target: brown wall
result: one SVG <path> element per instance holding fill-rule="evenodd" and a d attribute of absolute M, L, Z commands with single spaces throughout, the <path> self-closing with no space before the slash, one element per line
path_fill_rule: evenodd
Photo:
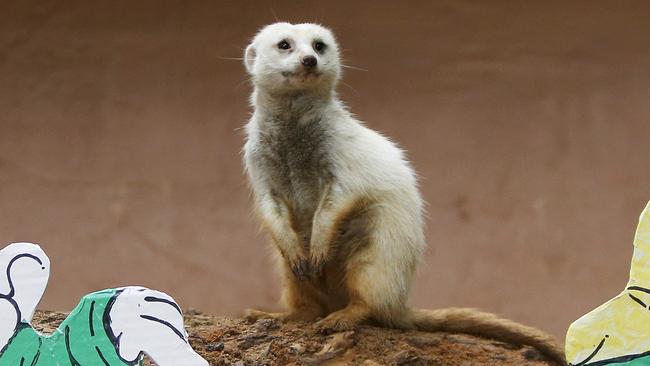
<path fill-rule="evenodd" d="M 53 261 L 52 278 L 42 307 L 69 310 L 83 293 L 110 286 L 140 284 L 171 292 L 183 305 L 215 313 L 235 314 L 245 307 L 274 305 L 278 288 L 261 236 L 249 214 L 250 206 L 240 159 L 249 88 L 241 62 L 221 58 L 238 57 L 255 30 L 277 17 L 294 21 L 319 21 L 333 28 L 339 36 L 347 63 L 369 71 L 347 70 L 340 92 L 353 111 L 371 127 L 383 131 L 406 148 L 421 176 L 422 191 L 429 204 L 428 248 L 413 291 L 412 303 L 420 307 L 471 306 L 487 309 L 546 329 L 561 337 L 570 321 L 620 291 L 626 280 L 636 220 L 650 194 L 650 46 L 650 3 L 646 1 L 413 1 L 357 2 L 332 0 L 300 2 L 136 1 L 106 2 L 0 1 L 0 243 L 22 240 L 41 242 Z"/>

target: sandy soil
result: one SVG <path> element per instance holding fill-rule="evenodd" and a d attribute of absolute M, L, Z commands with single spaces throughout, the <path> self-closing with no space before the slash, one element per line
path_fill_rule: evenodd
<path fill-rule="evenodd" d="M 363 121 L 402 144 L 420 175 L 422 192 L 428 204 L 427 239 L 429 245 L 412 292 L 412 305 L 427 308 L 454 306 L 477 307 L 542 328 L 562 338 L 569 322 L 618 293 L 626 283 L 636 219 L 650 196 L 650 94 L 650 2 L 641 0 L 436 1 L 252 0 L 231 1 L 107 0 L 88 1 L 0 0 L 0 244 L 21 240 L 40 242 L 52 258 L 52 277 L 42 306 L 69 312 L 82 295 L 99 289 L 139 284 L 171 293 L 180 304 L 214 314 L 235 315 L 248 307 L 273 308 L 279 297 L 278 284 L 261 235 L 250 214 L 249 195 L 241 165 L 242 127 L 249 114 L 247 76 L 238 58 L 256 29 L 279 18 L 294 21 L 321 21 L 336 31 L 347 63 L 367 70 L 346 69 L 340 91 L 344 100 Z"/>
<path fill-rule="evenodd" d="M 193 348 L 214 366 L 283 365 L 301 366 L 305 365 L 352 365 L 375 366 L 383 365 L 416 366 L 432 365 L 441 366 L 520 365 L 535 366 L 550 365 L 539 352 L 533 349 L 461 334 L 431 333 L 391 330 L 366 326 L 354 331 L 323 336 L 312 324 L 284 324 L 270 320 L 260 320 L 251 324 L 244 320 L 210 316 L 191 311 L 185 313 L 188 332 Z M 50 333 L 65 317 L 64 313 L 38 312 L 33 322 L 36 328 Z"/>

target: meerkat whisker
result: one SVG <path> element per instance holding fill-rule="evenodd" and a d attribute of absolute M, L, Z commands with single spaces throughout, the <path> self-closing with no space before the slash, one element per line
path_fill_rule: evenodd
<path fill-rule="evenodd" d="M 349 69 L 361 71 L 368 72 L 369 70 L 362 68 L 354 66 L 349 65 L 341 64 L 342 67 Z"/>
<path fill-rule="evenodd" d="M 356 93 L 358 93 L 358 91 L 349 84 L 345 82 L 342 81 L 340 82 L 351 90 Z"/>
<path fill-rule="evenodd" d="M 241 61 L 245 60 L 243 58 L 227 57 L 223 57 L 217 56 L 217 58 L 224 60 L 230 60 Z"/>

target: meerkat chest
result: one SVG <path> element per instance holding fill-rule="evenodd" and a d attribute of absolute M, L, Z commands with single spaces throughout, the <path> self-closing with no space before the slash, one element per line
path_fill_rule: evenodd
<path fill-rule="evenodd" d="M 269 121 L 268 126 L 261 131 L 257 142 L 255 158 L 257 167 L 261 172 L 272 190 L 290 202 L 299 215 L 312 214 L 318 204 L 323 188 L 333 177 L 333 167 L 330 149 L 332 145 L 332 136 L 319 118 L 311 121 Z"/>

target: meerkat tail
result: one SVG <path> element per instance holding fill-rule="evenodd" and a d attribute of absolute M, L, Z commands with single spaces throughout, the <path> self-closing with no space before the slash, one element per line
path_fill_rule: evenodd
<path fill-rule="evenodd" d="M 513 321 L 501 318 L 493 314 L 478 311 L 474 309 L 464 308 L 447 308 L 434 310 L 416 309 L 410 309 L 409 320 L 415 329 L 423 331 L 442 331 L 455 332 L 491 338 L 497 340 L 519 345 L 527 345 L 535 348 L 553 361 L 561 365 L 567 365 L 563 349 L 552 336 L 538 329 L 520 324 Z"/>

